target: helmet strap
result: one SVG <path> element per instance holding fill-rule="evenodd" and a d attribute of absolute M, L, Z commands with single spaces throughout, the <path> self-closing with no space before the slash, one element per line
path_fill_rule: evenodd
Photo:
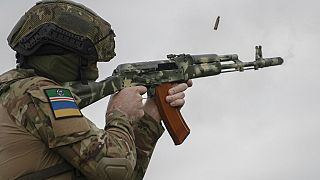
<path fill-rule="evenodd" d="M 87 85 L 88 85 L 87 74 L 86 76 L 86 71 L 88 67 L 88 60 L 84 58 L 81 56 L 80 59 L 80 76 L 82 84 Z"/>

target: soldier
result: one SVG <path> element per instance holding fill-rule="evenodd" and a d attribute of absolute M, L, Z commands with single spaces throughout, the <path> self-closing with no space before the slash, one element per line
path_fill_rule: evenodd
<path fill-rule="evenodd" d="M 0 75 L 0 169 L 1 179 L 110 179 L 114 180 L 131 179 L 142 179 L 144 175 L 157 141 L 163 133 L 158 110 L 152 98 L 143 105 L 141 95 L 146 92 L 146 88 L 141 86 L 124 89 L 111 97 L 107 108 L 105 129 L 99 129 L 88 119 L 81 112 L 77 106 L 79 101 L 76 95 L 61 84 L 70 81 L 95 81 L 98 77 L 97 62 L 107 62 L 115 56 L 114 49 L 114 39 L 115 35 L 109 23 L 87 8 L 75 2 L 64 0 L 46 0 L 37 3 L 34 7 L 27 11 L 14 28 L 8 38 L 9 45 L 17 52 L 17 68 Z M 174 107 L 182 107 L 184 103 L 184 91 L 193 84 L 189 81 L 185 83 L 181 83 L 170 89 L 166 100 Z"/>

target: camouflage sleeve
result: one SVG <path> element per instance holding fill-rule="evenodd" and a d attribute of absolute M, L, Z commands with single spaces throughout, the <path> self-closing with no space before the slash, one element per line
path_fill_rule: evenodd
<path fill-rule="evenodd" d="M 105 130 L 99 129 L 89 120 L 77 112 L 65 111 L 61 115 L 61 112 L 58 113 L 54 107 L 46 90 L 50 89 L 59 90 L 64 88 L 52 84 L 41 87 L 37 86 L 28 90 L 28 93 L 32 101 L 26 108 L 26 128 L 36 136 L 49 146 L 48 147 L 61 155 L 65 159 L 75 167 L 79 169 L 86 177 L 94 179 L 99 179 L 99 171 L 98 167 L 101 160 L 105 158 L 114 159 L 126 159 L 130 166 L 135 167 L 137 157 L 136 152 L 136 148 L 134 140 L 134 134 L 132 126 L 124 115 L 117 111 L 108 114 L 106 118 L 106 123 Z"/>
<path fill-rule="evenodd" d="M 88 121 L 90 126 L 90 131 L 86 134 L 91 136 L 85 138 L 78 142 L 72 143 L 67 146 L 63 146 L 56 148 L 56 151 L 66 159 L 74 166 L 81 170 L 81 172 L 91 179 L 97 179 L 98 171 L 97 167 L 100 160 L 105 157 L 112 158 L 123 158 L 128 159 L 132 167 L 134 167 L 136 162 L 136 154 L 133 136 L 132 128 L 123 114 L 117 111 L 113 111 L 111 115 L 107 116 L 107 122 L 105 130 L 99 129 L 90 121 Z"/>
<path fill-rule="evenodd" d="M 137 154 L 137 162 L 134 171 L 133 175 L 133 179 L 138 180 L 143 179 L 145 173 L 151 158 L 154 149 L 158 140 L 164 132 L 164 128 L 162 127 L 160 123 L 159 123 L 146 113 L 145 113 L 144 117 L 140 119 L 140 120 L 133 123 L 133 129 L 135 137 L 136 150 Z"/>

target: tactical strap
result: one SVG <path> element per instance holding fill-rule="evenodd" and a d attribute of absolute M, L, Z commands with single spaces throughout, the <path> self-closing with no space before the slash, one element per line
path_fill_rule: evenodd
<path fill-rule="evenodd" d="M 88 85 L 87 74 L 86 76 L 86 71 L 88 67 L 88 60 L 82 57 L 80 57 L 80 76 L 82 84 L 87 85 Z"/>
<path fill-rule="evenodd" d="M 70 171 L 74 171 L 75 177 L 76 180 L 85 180 L 86 178 L 77 170 L 73 166 L 66 162 L 64 162 L 64 163 L 56 165 L 53 166 L 36 172 L 24 175 L 16 179 L 17 180 L 42 180 L 47 179 L 54 176 L 59 175 L 66 172 Z"/>

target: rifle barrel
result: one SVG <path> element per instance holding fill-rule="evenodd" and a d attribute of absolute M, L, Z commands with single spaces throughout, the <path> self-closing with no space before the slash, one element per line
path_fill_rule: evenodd
<path fill-rule="evenodd" d="M 258 70 L 259 68 L 263 68 L 265 67 L 281 65 L 284 62 L 282 58 L 280 57 L 276 57 L 274 58 L 261 58 L 251 62 L 243 62 L 239 60 L 235 61 L 233 62 L 235 63 L 225 64 L 221 64 L 221 69 L 224 70 L 224 69 L 228 71 L 222 71 L 225 72 L 242 71 L 252 69 Z M 250 68 L 245 68 L 248 67 Z"/>

